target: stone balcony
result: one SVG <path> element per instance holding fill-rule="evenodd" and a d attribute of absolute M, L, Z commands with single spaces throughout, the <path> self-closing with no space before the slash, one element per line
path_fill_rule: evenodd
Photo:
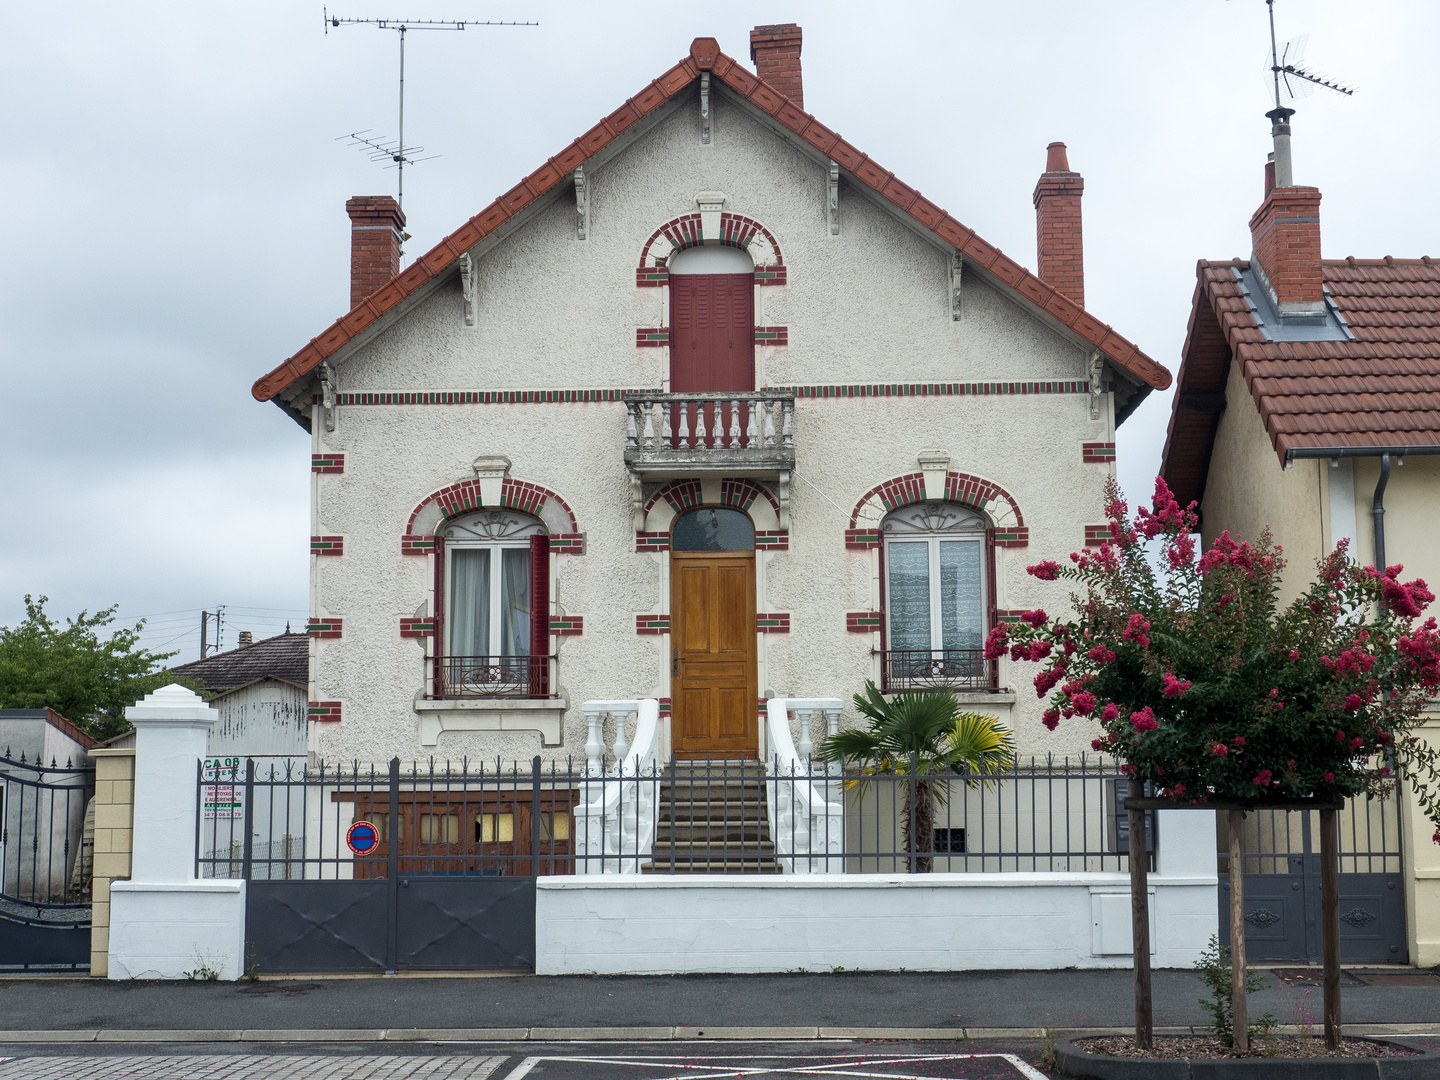
<path fill-rule="evenodd" d="M 792 425 L 795 395 L 787 392 L 753 391 L 743 392 L 646 393 L 626 395 L 628 413 L 624 459 L 638 497 L 640 483 L 712 474 L 753 477 L 777 482 L 783 517 L 788 518 L 788 490 L 795 459 Z"/>

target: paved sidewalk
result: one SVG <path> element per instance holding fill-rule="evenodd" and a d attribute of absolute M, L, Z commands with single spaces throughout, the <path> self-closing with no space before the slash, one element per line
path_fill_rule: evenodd
<path fill-rule="evenodd" d="M 860 1034 L 854 1029 L 895 1029 L 906 1037 L 980 1037 L 1027 1033 L 1039 1028 L 1123 1028 L 1133 1024 L 1133 982 L 1130 971 L 882 973 L 612 977 L 354 978 L 225 983 L 0 979 L 0 1032 L 50 1033 L 104 1042 L 120 1031 L 130 1041 L 148 1036 L 215 1040 L 309 1038 L 327 1030 L 337 1038 L 412 1041 L 449 1037 L 490 1040 L 628 1037 L 679 1038 L 714 1037 L 727 1029 L 744 1028 L 749 1038 Z M 1440 986 L 1355 986 L 1343 990 L 1343 1018 L 1347 1026 L 1386 1024 L 1440 1030 Z M 1208 1020 L 1197 1002 L 1203 987 L 1191 971 L 1157 971 L 1154 975 L 1155 1023 L 1162 1027 L 1201 1026 Z M 1282 1024 L 1296 1022 L 1301 1006 L 1318 1015 L 1320 994 L 1284 985 L 1272 977 L 1272 988 L 1251 996 L 1251 1016 L 1270 1013 Z"/>

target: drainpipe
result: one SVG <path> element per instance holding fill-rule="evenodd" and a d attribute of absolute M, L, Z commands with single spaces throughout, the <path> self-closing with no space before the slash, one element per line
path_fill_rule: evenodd
<path fill-rule="evenodd" d="M 1383 573 L 1386 565 L 1385 554 L 1384 513 L 1383 496 L 1389 480 L 1391 464 L 1389 452 L 1380 455 L 1380 476 L 1373 496 L 1372 507 L 1375 559 L 1376 568 Z"/>
<path fill-rule="evenodd" d="M 1383 498 L 1389 479 L 1392 456 L 1402 463 L 1405 456 L 1440 456 L 1440 445 L 1416 445 L 1412 446 L 1323 448 L 1319 447 L 1294 448 L 1286 451 L 1285 467 L 1289 468 L 1295 459 L 1380 458 L 1381 472 L 1373 497 L 1372 510 L 1376 566 L 1382 573 L 1385 567 L 1384 509 Z"/>

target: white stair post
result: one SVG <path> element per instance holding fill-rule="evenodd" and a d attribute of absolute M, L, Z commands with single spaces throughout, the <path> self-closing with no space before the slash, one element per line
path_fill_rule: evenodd
<path fill-rule="evenodd" d="M 199 766 L 205 755 L 208 730 L 218 714 L 193 692 L 176 684 L 155 691 L 125 713 L 137 731 L 134 803 L 132 874 L 130 881 L 115 881 L 111 887 L 109 978 L 183 978 L 193 972 L 214 972 L 222 980 L 236 980 L 244 973 L 245 881 L 194 878 Z"/>

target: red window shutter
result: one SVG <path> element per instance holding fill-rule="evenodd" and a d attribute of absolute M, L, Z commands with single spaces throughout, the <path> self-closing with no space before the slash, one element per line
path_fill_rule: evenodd
<path fill-rule="evenodd" d="M 671 311 L 670 346 L 672 392 L 745 391 L 754 390 L 754 355 L 753 274 L 683 274 L 670 277 Z"/>
<path fill-rule="evenodd" d="M 430 646 L 433 667 L 432 676 L 432 696 L 438 700 L 444 697 L 444 678 L 446 646 L 448 639 L 445 623 L 445 571 L 444 538 L 437 532 L 434 538 L 434 579 L 433 634 Z"/>
<path fill-rule="evenodd" d="M 535 535 L 530 537 L 531 642 L 530 693 L 537 698 L 549 696 L 549 666 L 548 662 L 550 633 L 549 557 L 550 548 L 548 535 Z"/>

